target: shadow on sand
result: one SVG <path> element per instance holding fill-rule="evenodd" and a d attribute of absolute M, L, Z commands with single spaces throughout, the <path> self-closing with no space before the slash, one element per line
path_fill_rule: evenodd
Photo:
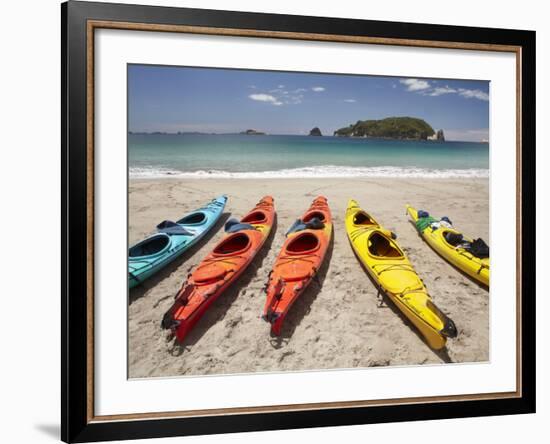
<path fill-rule="evenodd" d="M 194 245 L 155 274 L 139 285 L 129 290 L 128 304 L 130 305 L 138 299 L 142 297 L 146 292 L 155 287 L 158 283 L 166 278 L 190 258 L 213 238 L 216 233 L 222 228 L 229 217 L 231 213 L 223 212 L 216 224 Z M 187 275 L 187 273 L 182 273 L 182 281 Z"/>
<path fill-rule="evenodd" d="M 374 287 L 378 292 L 377 294 L 382 297 L 380 301 L 384 303 L 379 305 L 380 309 L 382 307 L 391 309 L 393 313 L 397 315 L 405 325 L 407 325 L 412 332 L 437 356 L 445 363 L 451 363 L 453 362 L 449 355 L 446 347 L 440 350 L 434 350 L 427 344 L 425 338 L 420 332 L 404 314 L 397 307 L 391 300 L 384 290 L 380 288 L 376 281 L 373 278 L 368 271 L 366 267 L 358 257 L 354 249 L 354 253 L 359 263 L 372 283 Z"/>
<path fill-rule="evenodd" d="M 246 288 L 261 267 L 265 258 L 269 253 L 277 228 L 277 216 L 276 214 L 273 225 L 269 235 L 261 249 L 240 277 L 222 294 L 212 304 L 197 323 L 187 335 L 182 343 L 178 343 L 176 339 L 173 339 L 173 345 L 169 352 L 174 356 L 179 356 L 184 353 L 187 347 L 194 345 L 208 330 L 212 326 L 223 319 L 227 311 L 239 294 L 242 289 Z"/>
<path fill-rule="evenodd" d="M 280 336 L 275 336 L 270 330 L 270 343 L 273 348 L 278 349 L 288 343 L 296 328 L 310 311 L 313 302 L 321 290 L 328 271 L 333 252 L 334 242 L 334 230 L 333 230 L 326 254 L 325 258 L 316 276 L 300 296 L 296 300 L 290 309 L 283 323 Z"/>

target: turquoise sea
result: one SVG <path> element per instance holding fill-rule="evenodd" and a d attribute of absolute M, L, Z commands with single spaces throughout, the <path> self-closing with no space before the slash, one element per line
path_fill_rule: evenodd
<path fill-rule="evenodd" d="M 128 159 L 130 178 L 160 178 L 164 177 L 209 178 L 340 177 L 360 176 L 376 177 L 489 177 L 489 143 L 386 140 L 385 139 L 299 136 L 261 135 L 145 134 L 128 134 Z"/>

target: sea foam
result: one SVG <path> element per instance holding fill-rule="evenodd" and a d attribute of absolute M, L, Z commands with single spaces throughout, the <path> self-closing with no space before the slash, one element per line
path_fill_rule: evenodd
<path fill-rule="evenodd" d="M 152 167 L 131 167 L 129 171 L 130 178 L 134 179 L 145 178 L 155 179 L 168 178 L 197 179 L 274 179 L 297 178 L 356 178 L 360 177 L 373 178 L 489 178 L 489 169 L 433 169 L 413 167 L 396 167 L 392 166 L 366 167 L 338 166 L 326 165 L 324 166 L 317 166 L 269 171 L 243 172 L 233 172 L 217 170 L 180 171 L 175 169 Z"/>

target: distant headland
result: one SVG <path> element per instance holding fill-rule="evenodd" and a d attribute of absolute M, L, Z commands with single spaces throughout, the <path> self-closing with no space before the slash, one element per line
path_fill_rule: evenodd
<path fill-rule="evenodd" d="M 133 135 L 266 135 L 267 133 L 259 131 L 252 129 L 247 129 L 246 131 L 238 132 L 212 132 L 190 131 L 178 131 L 174 132 L 160 131 L 128 131 L 128 134 Z"/>
<path fill-rule="evenodd" d="M 247 135 L 266 135 L 266 133 L 252 129 L 247 129 L 247 130 L 240 133 L 240 134 Z"/>
<path fill-rule="evenodd" d="M 391 117 L 378 120 L 360 120 L 355 123 L 343 128 L 334 131 L 334 136 L 343 137 L 364 137 L 385 138 L 407 140 L 432 140 L 445 141 L 442 129 L 436 133 L 432 127 L 423 119 L 411 117 Z"/>

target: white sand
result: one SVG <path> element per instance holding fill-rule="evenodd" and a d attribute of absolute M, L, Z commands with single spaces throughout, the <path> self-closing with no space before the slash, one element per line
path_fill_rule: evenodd
<path fill-rule="evenodd" d="M 165 219 L 176 219 L 223 193 L 230 195 L 223 220 L 229 216 L 240 218 L 264 195 L 274 195 L 279 224 L 262 251 L 244 275 L 214 303 L 180 346 L 166 339 L 166 332 L 160 329 L 160 320 L 173 301 L 173 297 L 190 270 L 196 266 L 222 236 L 222 222 L 195 247 L 141 286 L 130 291 L 129 310 L 129 376 L 134 377 L 192 375 L 419 364 L 430 363 L 487 361 L 489 357 L 489 292 L 462 274 L 441 258 L 421 239 L 405 215 L 406 202 L 437 216 L 448 215 L 458 229 L 471 236 L 489 239 L 489 188 L 487 179 L 339 179 L 225 180 L 204 179 L 192 180 L 130 180 L 129 213 L 129 242 L 134 243 L 152 231 L 157 223 Z M 408 321 L 384 298 L 378 298 L 376 289 L 352 252 L 344 229 L 344 215 L 348 198 L 354 198 L 383 225 L 397 233 L 400 246 L 405 250 L 439 308 L 455 321 L 459 334 L 440 353 L 431 350 Z M 266 297 L 263 288 L 289 225 L 305 211 L 314 197 L 321 194 L 328 198 L 334 221 L 334 242 L 320 275 L 321 287 L 314 282 L 297 301 L 286 318 L 281 337 L 271 338 L 269 325 L 260 318 Z"/>

